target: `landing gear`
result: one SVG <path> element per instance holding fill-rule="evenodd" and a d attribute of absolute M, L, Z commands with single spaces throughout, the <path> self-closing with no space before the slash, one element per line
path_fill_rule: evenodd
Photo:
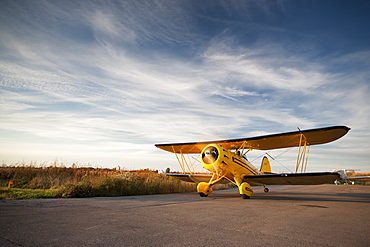
<path fill-rule="evenodd" d="M 264 192 L 267 193 L 269 192 L 269 189 L 266 187 L 264 187 Z"/>
<path fill-rule="evenodd" d="M 253 191 L 251 187 L 248 183 L 242 182 L 244 183 L 242 183 L 238 186 L 239 188 L 239 192 L 243 199 L 249 199 L 253 193 Z"/>
<path fill-rule="evenodd" d="M 198 194 L 199 192 L 200 197 L 206 197 L 213 191 L 211 187 L 208 183 L 204 182 L 202 182 L 198 184 L 197 188 Z"/>

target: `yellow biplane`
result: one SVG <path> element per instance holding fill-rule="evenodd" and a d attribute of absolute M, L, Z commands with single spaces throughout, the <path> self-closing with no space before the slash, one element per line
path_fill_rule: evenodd
<path fill-rule="evenodd" d="M 247 138 L 224 140 L 205 142 L 180 143 L 162 144 L 155 144 L 155 146 L 163 150 L 174 153 L 183 171 L 182 174 L 171 173 L 166 175 L 178 177 L 185 181 L 198 183 L 197 190 L 201 197 L 205 197 L 212 193 L 212 186 L 218 183 L 226 183 L 230 182 L 238 186 L 240 195 L 245 199 L 249 199 L 253 193 L 251 185 L 262 185 L 266 194 L 269 190 L 266 185 L 313 185 L 318 184 L 331 183 L 338 179 L 348 179 L 343 171 L 305 173 L 309 151 L 309 146 L 328 143 L 337 140 L 346 134 L 351 129 L 345 126 L 333 126 L 330 127 L 305 130 Z M 298 154 L 295 173 L 272 173 L 270 163 L 266 156 L 262 159 L 262 163 L 259 170 L 249 162 L 246 157 L 246 153 L 252 150 L 268 150 L 285 148 L 298 147 Z M 191 162 L 188 154 L 200 154 L 199 160 L 203 167 L 212 173 L 202 174 L 191 171 Z M 185 171 L 190 169 L 190 173 Z"/>

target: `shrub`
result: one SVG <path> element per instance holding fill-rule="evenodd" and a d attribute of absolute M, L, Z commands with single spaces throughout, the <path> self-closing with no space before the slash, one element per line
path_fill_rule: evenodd
<path fill-rule="evenodd" d="M 58 196 L 63 197 L 74 197 L 78 198 L 83 197 L 89 197 L 94 196 L 92 192 L 93 192 L 92 188 L 89 184 L 85 183 L 80 183 L 76 184 L 66 184 L 62 186 L 59 190 Z"/>

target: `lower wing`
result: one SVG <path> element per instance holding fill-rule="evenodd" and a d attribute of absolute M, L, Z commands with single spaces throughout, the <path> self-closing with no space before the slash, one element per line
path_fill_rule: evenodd
<path fill-rule="evenodd" d="M 243 181 L 249 183 L 253 185 L 315 185 L 319 184 L 332 183 L 336 180 L 340 178 L 340 174 L 336 172 L 318 172 L 316 173 L 293 173 L 271 174 L 244 176 Z M 166 175 L 179 178 L 180 179 L 187 182 L 193 182 L 197 183 L 202 182 L 209 182 L 213 174 L 187 174 L 167 173 Z M 222 183 L 229 183 L 228 179 L 224 179 L 219 182 Z"/>
<path fill-rule="evenodd" d="M 268 185 L 315 185 L 328 183 L 332 183 L 336 180 L 340 178 L 340 174 L 336 172 L 316 172 L 314 173 L 293 173 L 271 174 L 244 176 L 243 181 L 251 184 Z"/>
<path fill-rule="evenodd" d="M 338 179 L 361 179 L 370 178 L 370 176 L 354 177 L 347 177 L 336 171 L 337 172 L 325 172 L 303 173 L 292 173 L 270 174 L 256 175 L 244 176 L 243 181 L 251 184 L 252 185 L 317 185 L 321 184 L 332 183 Z M 175 177 L 179 178 L 184 181 L 189 182 L 193 182 L 197 183 L 202 182 L 209 182 L 213 174 L 185 174 L 167 173 L 166 175 Z M 229 183 L 230 181 L 226 179 L 222 179 L 219 183 Z"/>

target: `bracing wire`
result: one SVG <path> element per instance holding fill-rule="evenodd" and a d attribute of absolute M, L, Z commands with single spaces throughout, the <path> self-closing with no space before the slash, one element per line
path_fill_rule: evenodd
<path fill-rule="evenodd" d="M 263 154 L 252 160 L 251 163 L 252 163 L 257 160 L 261 159 L 262 157 L 266 155 L 274 161 L 276 162 L 283 167 L 289 171 L 292 172 L 290 169 L 277 160 L 276 159 L 287 152 L 291 150 L 293 148 L 289 148 L 285 150 L 279 154 L 275 156 L 275 158 L 271 156 L 268 152 L 266 152 Z"/>

